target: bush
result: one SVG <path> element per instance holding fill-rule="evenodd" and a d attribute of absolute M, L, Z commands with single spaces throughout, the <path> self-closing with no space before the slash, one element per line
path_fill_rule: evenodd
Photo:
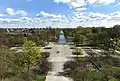
<path fill-rule="evenodd" d="M 77 68 L 78 64 L 77 65 L 76 61 L 67 61 L 64 65 L 64 70 L 71 69 L 71 70 Z"/>
<path fill-rule="evenodd" d="M 70 76 L 71 73 L 73 69 L 77 68 L 78 65 L 77 62 L 73 61 L 67 61 L 64 65 L 64 69 L 63 67 L 64 71 L 64 75 L 66 76 Z"/>
<path fill-rule="evenodd" d="M 77 52 L 72 52 L 73 55 L 79 55 L 81 53 Z"/>
<path fill-rule="evenodd" d="M 35 76 L 34 77 L 33 73 L 27 72 L 21 72 L 23 73 L 18 73 L 17 75 L 13 77 L 15 79 L 12 81 L 33 81 L 33 80 Z"/>
<path fill-rule="evenodd" d="M 50 54 L 49 52 L 41 52 L 43 58 L 47 58 L 51 55 Z"/>
<path fill-rule="evenodd" d="M 85 53 L 83 49 L 81 48 L 76 48 L 74 53 L 73 51 L 72 54 L 74 55 L 84 55 Z"/>
<path fill-rule="evenodd" d="M 52 63 L 48 62 L 47 58 L 51 55 L 50 54 L 49 52 L 43 52 L 41 53 L 43 58 L 41 59 L 43 60 L 39 60 L 36 64 L 36 68 L 33 69 L 34 73 L 37 74 L 47 74 L 47 73 L 50 69 L 51 71 Z"/>
<path fill-rule="evenodd" d="M 37 68 L 34 69 L 34 72 L 38 74 L 46 74 L 50 69 L 51 71 L 52 63 L 48 62 L 45 58 L 42 62 L 43 63 L 39 62 L 37 64 Z"/>

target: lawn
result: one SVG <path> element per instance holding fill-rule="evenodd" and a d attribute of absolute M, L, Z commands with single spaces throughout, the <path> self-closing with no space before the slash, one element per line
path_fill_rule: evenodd
<path fill-rule="evenodd" d="M 35 81 L 45 81 L 46 77 L 46 75 L 38 75 L 37 74 L 36 79 Z"/>

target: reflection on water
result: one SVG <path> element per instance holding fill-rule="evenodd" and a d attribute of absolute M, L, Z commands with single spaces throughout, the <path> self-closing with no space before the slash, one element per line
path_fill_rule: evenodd
<path fill-rule="evenodd" d="M 66 41 L 63 31 L 61 31 L 59 36 L 58 43 L 66 43 Z"/>

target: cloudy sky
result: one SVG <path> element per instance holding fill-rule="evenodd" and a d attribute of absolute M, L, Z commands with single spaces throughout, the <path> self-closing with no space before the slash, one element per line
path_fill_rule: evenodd
<path fill-rule="evenodd" d="M 57 27 L 69 27 L 86 26 L 84 27 L 93 26 L 103 26 L 110 27 L 117 24 L 120 24 L 120 0 L 0 0 L 0 27 L 44 27 L 48 26 Z"/>

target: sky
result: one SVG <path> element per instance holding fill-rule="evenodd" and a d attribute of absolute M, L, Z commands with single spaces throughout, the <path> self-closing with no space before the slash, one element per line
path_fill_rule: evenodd
<path fill-rule="evenodd" d="M 0 0 L 0 28 L 11 27 L 27 27 L 25 28 L 36 27 L 38 28 L 43 27 L 47 27 L 51 26 L 52 27 L 59 27 L 64 28 L 68 27 L 70 28 L 79 26 L 88 27 L 94 27 L 92 26 L 98 27 L 100 26 L 111 27 L 115 25 L 120 24 L 120 0 Z"/>

